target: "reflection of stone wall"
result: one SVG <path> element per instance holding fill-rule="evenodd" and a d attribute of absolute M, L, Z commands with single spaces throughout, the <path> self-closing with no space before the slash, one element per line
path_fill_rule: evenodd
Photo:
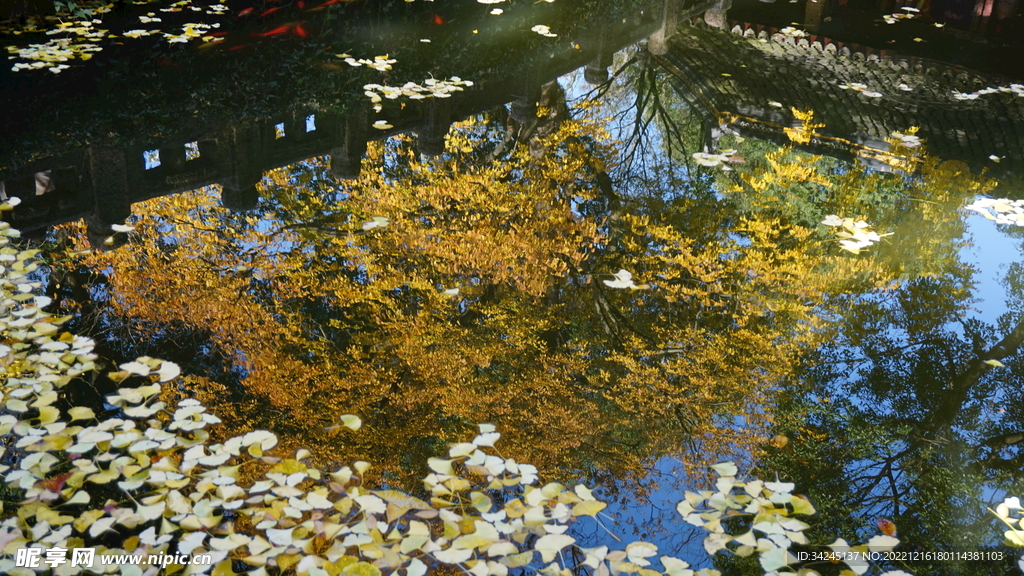
<path fill-rule="evenodd" d="M 892 132 L 919 125 L 929 153 L 943 158 L 965 160 L 975 169 L 986 167 L 1003 171 L 1022 171 L 1021 160 L 1024 156 L 1024 99 L 1011 94 L 993 94 L 966 101 L 956 99 L 953 91 L 974 92 L 981 88 L 1007 84 L 1005 79 L 987 77 L 950 65 L 921 59 L 901 58 L 895 54 L 812 36 L 798 40 L 778 34 L 774 29 L 735 23 L 729 32 L 710 29 L 700 22 L 680 27 L 672 39 L 671 50 L 659 60 L 675 74 L 674 82 L 692 103 L 721 122 L 732 116 L 736 124 L 784 137 L 780 128 L 798 125 L 788 109 L 814 110 L 815 120 L 827 126 L 818 130 L 823 135 L 869 147 L 886 147 L 885 138 Z M 862 83 L 882 97 L 871 97 L 839 86 L 847 83 Z M 987 159 L 992 154 L 1008 157 L 998 165 Z"/>

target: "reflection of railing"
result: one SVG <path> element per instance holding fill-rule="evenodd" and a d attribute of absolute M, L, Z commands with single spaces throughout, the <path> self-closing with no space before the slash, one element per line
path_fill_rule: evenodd
<path fill-rule="evenodd" d="M 334 175 L 342 179 L 358 175 L 358 165 L 366 144 L 366 113 L 355 113 L 348 117 L 306 116 L 275 124 L 257 124 L 246 127 L 229 127 L 207 133 L 197 140 L 167 144 L 151 149 L 95 146 L 38 162 L 31 170 L 32 176 L 10 179 L 4 183 L 4 195 L 21 197 L 24 203 L 14 214 L 16 224 L 26 233 L 73 219 L 85 218 L 97 235 L 109 234 L 109 226 L 128 218 L 131 203 L 215 184 L 222 185 L 222 201 L 227 208 L 240 209 L 255 207 L 258 198 L 255 186 L 262 178 L 264 171 L 323 153 L 332 155 Z M 43 188 L 37 183 L 44 175 L 48 184 Z"/>

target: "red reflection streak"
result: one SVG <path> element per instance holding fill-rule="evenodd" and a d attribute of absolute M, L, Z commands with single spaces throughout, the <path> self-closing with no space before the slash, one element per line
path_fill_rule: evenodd
<path fill-rule="evenodd" d="M 285 25 L 266 32 L 260 33 L 253 33 L 252 36 L 257 37 L 262 37 L 278 35 L 286 33 L 290 30 L 290 26 Z"/>

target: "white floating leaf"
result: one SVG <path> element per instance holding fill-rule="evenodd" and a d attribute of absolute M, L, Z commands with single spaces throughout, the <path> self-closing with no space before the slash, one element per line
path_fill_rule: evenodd
<path fill-rule="evenodd" d="M 494 432 L 489 432 L 478 435 L 472 442 L 477 446 L 482 446 L 493 447 L 495 442 L 501 437 L 500 433 Z"/>
<path fill-rule="evenodd" d="M 180 374 L 180 369 L 178 365 L 172 362 L 167 361 L 163 361 L 158 372 L 159 380 L 161 382 L 166 382 L 175 378 Z"/>
<path fill-rule="evenodd" d="M 570 536 L 562 534 L 548 534 L 538 539 L 534 547 L 536 551 L 540 552 L 544 562 L 552 562 L 556 554 L 564 548 L 576 542 L 574 538 Z"/>
<path fill-rule="evenodd" d="M 738 469 L 734 463 L 730 462 L 722 462 L 710 467 L 721 476 L 726 477 L 734 477 L 738 473 Z"/>
<path fill-rule="evenodd" d="M 140 362 L 134 361 L 120 365 L 120 369 L 124 371 L 142 376 L 146 376 L 150 374 L 151 370 L 149 366 Z"/>
<path fill-rule="evenodd" d="M 871 538 L 867 544 L 870 551 L 875 552 L 892 550 L 895 546 L 899 544 L 900 540 L 894 537 L 886 535 L 879 535 Z"/>
<path fill-rule="evenodd" d="M 71 416 L 71 421 L 86 419 L 90 419 L 95 418 L 95 413 L 91 408 L 85 407 L 74 407 L 68 411 Z"/>

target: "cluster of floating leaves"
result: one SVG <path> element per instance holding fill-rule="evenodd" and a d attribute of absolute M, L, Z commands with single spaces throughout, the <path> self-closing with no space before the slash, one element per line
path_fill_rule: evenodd
<path fill-rule="evenodd" d="M 557 37 L 557 34 L 553 33 L 548 26 L 544 25 L 536 25 L 531 27 L 531 31 L 546 37 Z"/>
<path fill-rule="evenodd" d="M 801 38 L 806 37 L 809 35 L 806 31 L 790 26 L 784 28 L 780 30 L 780 33 L 785 36 L 796 38 Z"/>
<path fill-rule="evenodd" d="M 743 163 L 743 158 L 735 156 L 738 150 L 732 149 L 725 149 L 713 154 L 702 152 L 693 153 L 692 157 L 700 166 L 711 167 L 720 167 L 724 170 L 728 171 L 732 169 L 727 165 L 730 163 Z"/>
<path fill-rule="evenodd" d="M 376 70 L 384 72 L 392 69 L 392 65 L 398 61 L 394 59 L 389 59 L 388 55 L 375 56 L 373 60 L 365 59 L 356 59 L 347 54 L 336 54 L 336 56 L 345 60 L 345 62 L 354 67 L 359 67 L 365 65 Z"/>
<path fill-rule="evenodd" d="M 219 41 L 224 39 L 208 35 L 212 28 L 217 28 L 221 25 L 217 23 L 208 24 L 204 23 L 188 23 L 181 26 L 182 30 L 180 34 L 164 33 L 164 38 L 170 43 L 186 43 L 194 39 L 201 39 L 205 41 Z"/>
<path fill-rule="evenodd" d="M 686 522 L 709 531 L 704 541 L 704 549 L 712 555 L 725 551 L 745 558 L 756 553 L 766 576 L 800 575 L 805 576 L 818 575 L 815 571 L 794 566 L 798 560 L 789 550 L 793 544 L 808 545 L 809 541 L 803 532 L 810 526 L 795 516 L 812 516 L 816 510 L 804 496 L 791 494 L 795 487 L 793 483 L 764 481 L 755 479 L 745 482 L 737 479 L 737 467 L 729 461 L 712 467 L 720 476 L 716 483 L 716 491 L 687 492 L 684 500 L 676 508 Z M 870 565 L 868 552 L 890 551 L 901 541 L 890 535 L 883 534 L 872 537 L 865 545 L 853 546 L 840 538 L 828 546 L 850 570 L 841 573 L 862 575 L 868 572 Z M 881 576 L 910 575 L 901 571 L 886 571 Z M 724 523 L 727 518 L 737 535 L 727 533 Z"/>
<path fill-rule="evenodd" d="M 917 127 L 913 127 L 905 132 L 894 131 L 890 134 L 890 138 L 895 144 L 909 148 L 915 148 L 921 146 L 924 142 L 916 135 Z"/>
<path fill-rule="evenodd" d="M 452 78 L 439 80 L 431 78 L 425 80 L 421 85 L 410 81 L 401 86 L 390 86 L 373 83 L 364 85 L 365 95 L 370 98 L 375 112 L 381 112 L 383 108 L 383 99 L 396 100 L 403 97 L 414 100 L 420 100 L 428 98 L 450 98 L 453 93 L 473 85 L 472 81 L 463 80 L 457 76 Z M 385 120 L 378 120 L 373 123 L 374 128 L 384 130 L 394 127 Z"/>
<path fill-rule="evenodd" d="M 852 218 L 842 218 L 836 215 L 829 215 L 820 223 L 826 226 L 837 228 L 836 235 L 839 239 L 840 247 L 844 250 L 857 254 L 863 249 L 867 248 L 878 242 L 883 237 L 891 234 L 880 235 L 870 230 L 871 225 L 863 220 L 856 220 Z"/>
<path fill-rule="evenodd" d="M 1024 200 L 1012 200 L 1004 198 L 995 199 L 991 198 L 979 198 L 965 208 L 967 209 L 976 212 L 998 224 L 1013 225 L 1024 227 Z"/>
<path fill-rule="evenodd" d="M 12 66 L 13 71 L 46 69 L 57 74 L 70 67 L 66 62 L 77 60 L 87 60 L 104 48 L 98 44 L 101 40 L 117 38 L 117 34 L 111 34 L 109 30 L 97 28 L 104 22 L 98 19 L 62 22 L 44 33 L 51 36 L 63 34 L 62 38 L 54 38 L 42 44 L 31 44 L 26 47 L 8 46 L 9 59 L 21 59 Z M 223 40 L 206 34 L 210 29 L 220 27 L 219 23 L 190 23 L 182 25 L 181 33 L 170 33 L 157 29 L 129 29 L 122 32 L 121 36 L 134 39 L 160 34 L 170 43 L 183 43 L 195 39 L 213 42 Z M 191 0 L 182 0 L 159 10 L 163 12 L 179 12 L 189 10 L 211 15 L 223 15 L 229 11 L 228 5 L 222 2 L 203 6 L 194 6 Z M 154 11 L 138 18 L 142 24 L 149 24 L 163 22 Z M 113 4 L 92 9 L 93 14 L 109 13 Z M 151 2 L 134 2 L 134 4 L 147 4 Z"/>
<path fill-rule="evenodd" d="M 181 0 L 165 8 L 161 8 L 160 11 L 167 13 L 181 12 L 187 10 L 213 15 L 221 15 L 227 13 L 230 9 L 225 0 L 215 4 L 200 6 L 193 5 L 192 0 Z"/>
<path fill-rule="evenodd" d="M 1012 84 L 1008 86 L 989 87 L 973 92 L 967 93 L 963 93 L 954 90 L 952 93 L 953 97 L 958 100 L 975 100 L 985 95 L 1000 93 L 1015 94 L 1019 97 L 1024 97 L 1024 84 Z"/>
<path fill-rule="evenodd" d="M 1024 513 L 1024 509 L 1018 497 L 1009 497 L 999 504 L 993 512 L 1008 528 L 1004 533 L 1007 542 L 1016 547 L 1024 547 L 1024 525 L 1021 524 L 1021 514 Z M 1024 572 L 1024 555 L 1016 562 L 1019 568 Z"/>
<path fill-rule="evenodd" d="M 917 8 L 909 7 L 902 7 L 903 12 L 898 12 L 882 16 L 886 24 L 894 24 L 900 20 L 907 20 L 915 18 L 919 11 Z"/>
<path fill-rule="evenodd" d="M 207 428 L 221 423 L 197 399 L 184 399 L 171 406 L 164 398 L 164 387 L 175 389 L 181 371 L 174 363 L 146 357 L 122 364 L 109 377 L 123 386 L 105 400 L 120 413 L 102 420 L 90 407 L 76 406 L 62 411 L 62 390 L 76 378 L 96 370 L 94 341 L 60 330 L 66 320 L 42 311 L 50 302 L 33 276 L 37 251 L 19 251 L 7 245 L 18 231 L 0 222 L 0 329 L 5 343 L 0 347 L 1 400 L 7 413 L 0 417 L 5 463 L 0 469 L 9 497 L 21 500 L 17 512 L 0 521 L 0 573 L 27 576 L 48 571 L 16 566 L 12 551 L 25 548 L 94 548 L 97 555 L 149 554 L 210 555 L 213 565 L 187 567 L 194 573 L 231 574 L 234 561 L 255 567 L 249 574 L 293 573 L 302 576 L 378 576 L 403 570 L 405 576 L 424 576 L 431 565 L 448 564 L 471 576 L 506 576 L 511 569 L 528 568 L 546 576 L 569 576 L 566 558 L 579 558 L 599 576 L 634 574 L 642 576 L 719 576 L 715 569 L 692 570 L 683 559 L 660 555 L 661 571 L 651 566 L 659 547 L 649 542 L 632 542 L 622 550 L 579 547 L 568 526 L 583 517 L 597 518 L 607 505 L 582 484 L 570 488 L 555 482 L 540 485 L 536 467 L 497 455 L 494 446 L 501 436 L 492 424 L 481 424 L 474 440 L 451 445 L 446 458 L 430 458 L 423 484 L 431 496 L 426 501 L 396 490 L 370 488 L 361 480 L 371 464 L 362 461 L 327 472 L 304 463 L 312 454 L 304 449 L 283 457 L 270 454 L 279 441 L 273 433 L 260 429 L 213 444 Z M 786 574 L 790 543 L 807 543 L 801 532 L 808 526 L 793 516 L 814 514 L 811 504 L 790 494 L 793 484 L 737 480 L 734 464 L 717 464 L 719 492 L 688 493 L 677 509 L 687 521 L 710 531 L 704 546 L 712 554 L 728 548 L 741 555 L 759 554 L 762 566 L 776 575 Z M 724 532 L 722 518 L 751 516 L 750 531 L 735 537 Z M 363 423 L 356 415 L 343 415 L 337 426 L 357 431 Z M 85 568 L 64 564 L 54 571 L 64 576 L 80 574 Z M 870 549 L 887 549 L 896 539 L 868 542 Z M 141 574 L 141 567 L 121 566 L 122 573 Z M 124 548 L 110 548 L 112 532 Z M 11 199 L 0 210 L 11 210 L 16 201 Z M 632 282 L 620 270 L 617 281 Z M 696 509 L 706 500 L 710 510 Z"/>
<path fill-rule="evenodd" d="M 17 62 L 12 66 L 13 71 L 40 69 L 47 69 L 54 73 L 59 73 L 70 66 L 64 63 L 74 60 L 87 60 L 102 49 L 96 42 L 108 35 L 108 30 L 98 29 L 93 25 L 103 23 L 99 20 L 62 23 L 52 30 L 48 30 L 46 34 L 51 36 L 62 33 L 72 35 L 60 38 L 52 38 L 43 44 L 31 44 L 26 47 L 8 46 L 9 59 L 20 59 L 26 62 Z"/>
<path fill-rule="evenodd" d="M 437 98 L 449 98 L 454 92 L 462 91 L 464 87 L 471 87 L 474 82 L 463 80 L 456 76 L 449 79 L 436 80 L 432 78 L 426 79 L 421 85 L 410 81 L 400 87 L 377 84 L 370 84 L 364 85 L 365 94 L 369 97 L 374 104 L 380 104 L 383 99 L 397 99 L 403 97 L 415 100 L 432 97 Z"/>
<path fill-rule="evenodd" d="M 838 88 L 852 90 L 859 93 L 864 96 L 874 98 L 883 97 L 882 93 L 873 90 L 869 90 L 866 84 L 853 82 L 855 83 L 846 83 L 838 84 Z"/>

